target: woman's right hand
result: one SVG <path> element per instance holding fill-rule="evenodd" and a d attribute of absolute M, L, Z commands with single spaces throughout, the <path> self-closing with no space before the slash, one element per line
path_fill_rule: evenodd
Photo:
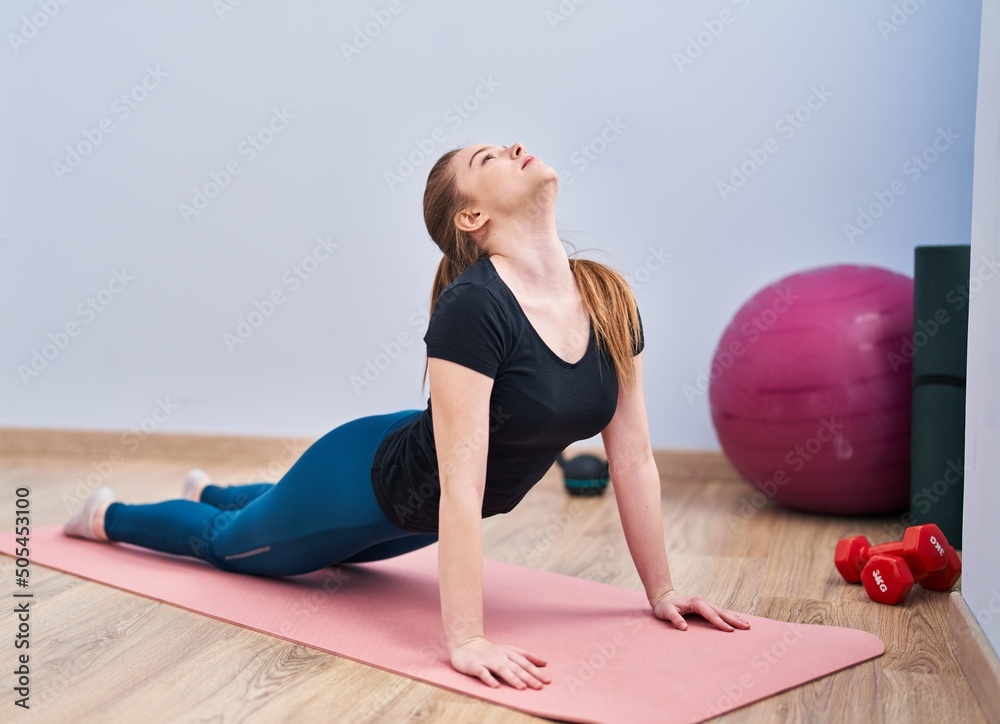
<path fill-rule="evenodd" d="M 493 674 L 497 675 L 509 684 L 522 690 L 529 686 L 536 689 L 541 689 L 543 684 L 551 683 L 551 679 L 537 667 L 547 665 L 545 660 L 525 650 L 509 645 L 493 643 L 483 637 L 476 637 L 459 646 L 451 654 L 451 664 L 459 672 L 477 677 L 490 686 L 497 689 L 500 685 Z"/>

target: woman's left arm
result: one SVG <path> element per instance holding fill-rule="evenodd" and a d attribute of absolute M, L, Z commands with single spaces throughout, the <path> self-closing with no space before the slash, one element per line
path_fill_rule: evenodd
<path fill-rule="evenodd" d="M 747 629 L 750 625 L 737 614 L 717 607 L 701 597 L 679 595 L 674 591 L 665 550 L 661 498 L 660 478 L 652 453 L 643 390 L 643 351 L 633 358 L 636 385 L 628 396 L 620 382 L 617 407 L 613 419 L 601 433 L 609 465 L 609 471 L 627 544 L 654 613 L 657 617 L 671 622 L 680 629 L 687 629 L 683 614 L 697 613 L 722 630 L 733 631 L 734 627 Z"/>

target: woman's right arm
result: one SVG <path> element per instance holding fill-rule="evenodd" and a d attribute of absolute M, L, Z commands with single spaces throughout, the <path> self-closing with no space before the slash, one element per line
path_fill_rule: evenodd
<path fill-rule="evenodd" d="M 537 688 L 551 679 L 536 667 L 546 665 L 544 660 L 520 648 L 492 643 L 485 638 L 483 620 L 482 577 L 483 550 L 482 535 L 482 502 L 484 497 L 490 421 L 489 401 L 494 379 L 448 360 L 433 357 L 428 359 L 435 445 L 438 457 L 440 489 L 438 548 L 440 596 L 445 639 L 453 666 L 461 672 L 478 677 L 491 686 L 500 686 L 492 674 L 496 674 L 513 686 L 523 689 L 525 684 Z"/>

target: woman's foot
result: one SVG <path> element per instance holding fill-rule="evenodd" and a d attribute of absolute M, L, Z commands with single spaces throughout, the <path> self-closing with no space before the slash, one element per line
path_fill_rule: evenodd
<path fill-rule="evenodd" d="M 199 502 L 202 491 L 206 485 L 210 484 L 211 480 L 205 471 L 201 469 L 193 469 L 187 473 L 184 484 L 183 494 L 183 498 Z"/>
<path fill-rule="evenodd" d="M 108 506 L 115 501 L 114 492 L 108 487 L 104 486 L 95 490 L 84 503 L 83 510 L 70 518 L 64 525 L 64 533 L 69 536 L 108 542 L 109 540 L 104 530 L 104 516 Z"/>

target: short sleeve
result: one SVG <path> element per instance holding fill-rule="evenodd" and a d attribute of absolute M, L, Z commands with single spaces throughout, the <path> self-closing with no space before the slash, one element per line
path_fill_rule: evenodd
<path fill-rule="evenodd" d="M 439 296 L 434 306 L 424 338 L 428 356 L 452 361 L 494 378 L 508 348 L 507 337 L 508 324 L 503 314 L 502 307 L 487 288 L 473 283 L 461 283 L 445 289 Z"/>
<path fill-rule="evenodd" d="M 643 327 L 640 313 L 637 304 L 636 310 L 639 321 L 638 338 L 634 340 L 634 351 L 633 356 L 635 356 L 644 350 L 644 338 Z"/>

